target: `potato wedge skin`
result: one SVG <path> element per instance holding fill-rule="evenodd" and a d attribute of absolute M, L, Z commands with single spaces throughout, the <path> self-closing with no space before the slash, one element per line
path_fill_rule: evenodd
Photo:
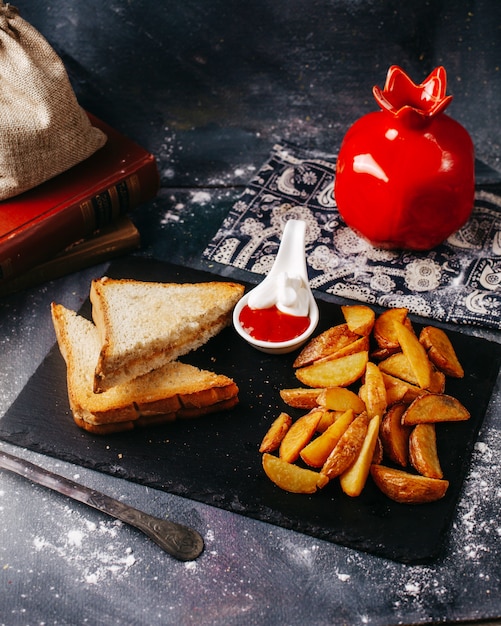
<path fill-rule="evenodd" d="M 399 403 L 390 407 L 384 416 L 381 423 L 380 434 L 384 454 L 393 462 L 402 467 L 407 467 L 409 459 L 409 438 L 412 427 L 406 426 L 401 423 L 402 416 L 407 408 L 407 404 Z"/>
<path fill-rule="evenodd" d="M 419 339 L 426 349 L 431 362 L 441 371 L 448 376 L 456 378 L 464 378 L 464 370 L 458 358 L 450 340 L 445 331 L 439 328 L 431 326 L 426 326 L 420 333 Z"/>
<path fill-rule="evenodd" d="M 379 437 L 378 435 L 374 451 L 372 460 L 372 464 L 381 464 L 383 460 L 384 453 L 380 435 Z"/>
<path fill-rule="evenodd" d="M 402 416 L 402 424 L 415 425 L 421 423 L 429 423 L 444 422 L 463 421 L 470 418 L 470 412 L 455 398 L 446 394 L 425 394 L 415 399 Z"/>
<path fill-rule="evenodd" d="M 425 423 L 423 424 L 417 424 L 413 429 L 409 438 L 409 456 L 411 464 L 421 475 L 433 478 L 442 479 L 443 475 L 437 451 L 436 432 L 434 423 Z"/>
<path fill-rule="evenodd" d="M 363 336 L 356 340 L 326 356 L 316 360 L 315 363 L 321 363 L 327 361 L 333 360 L 359 352 L 366 351 L 368 352 L 370 345 L 369 337 Z"/>
<path fill-rule="evenodd" d="M 436 501 L 444 497 L 450 483 L 446 480 L 431 478 L 419 475 L 411 474 L 403 470 L 395 469 L 382 465 L 378 465 L 372 464 L 370 470 L 371 475 L 377 487 L 388 497 L 397 502 L 407 504 L 422 504 Z"/>
<path fill-rule="evenodd" d="M 329 328 L 309 341 L 303 348 L 297 356 L 293 364 L 293 368 L 303 367 L 309 365 L 322 358 L 332 354 L 360 338 L 360 336 L 349 330 L 348 325 L 344 323 Z"/>
<path fill-rule="evenodd" d="M 407 317 L 408 313 L 408 309 L 403 307 L 400 308 L 394 308 L 386 310 L 377 317 L 374 324 L 373 333 L 375 339 L 379 347 L 389 352 L 400 350 L 400 345 L 394 329 L 394 321 L 396 320 L 405 324 L 411 324 Z"/>
<path fill-rule="evenodd" d="M 340 479 L 340 484 L 344 493 L 351 497 L 356 497 L 360 495 L 366 483 L 368 477 L 378 441 L 378 436 L 381 417 L 378 415 L 371 419 L 369 423 L 363 444 L 357 457 L 350 467 L 341 474 Z"/>
<path fill-rule="evenodd" d="M 272 452 L 278 449 L 285 435 L 292 424 L 292 417 L 283 411 L 273 422 L 264 437 L 258 451 L 262 453 L 267 452 Z"/>
<path fill-rule="evenodd" d="M 316 430 L 318 424 L 322 416 L 322 410 L 314 410 L 301 417 L 292 424 L 281 441 L 279 449 L 279 457 L 286 462 L 290 463 L 294 463 L 299 457 L 300 452 L 303 448 L 311 439 Z"/>
<path fill-rule="evenodd" d="M 271 481 L 283 490 L 294 493 L 312 494 L 327 484 L 328 480 L 317 472 L 288 463 L 282 459 L 268 453 L 264 453 L 262 457 L 262 463 L 265 473 Z"/>
<path fill-rule="evenodd" d="M 352 421 L 339 440 L 322 467 L 321 473 L 331 479 L 341 474 L 350 467 L 357 457 L 362 447 L 367 432 L 368 424 L 368 419 L 366 414 L 361 414 Z"/>
<path fill-rule="evenodd" d="M 381 418 L 385 413 L 387 406 L 387 395 L 384 380 L 381 372 L 377 365 L 370 361 L 366 364 L 365 379 L 365 401 L 368 417 L 371 418 L 378 416 Z"/>
<path fill-rule="evenodd" d="M 446 381 L 445 374 L 441 371 L 437 369 L 433 366 L 432 368 L 430 385 L 428 389 L 431 393 L 444 393 L 445 391 Z"/>
<path fill-rule="evenodd" d="M 346 387 L 357 381 L 363 374 L 368 361 L 368 352 L 362 351 L 336 359 L 310 365 L 296 370 L 296 376 L 300 382 L 306 385 L 317 388 L 336 387 Z"/>
<path fill-rule="evenodd" d="M 280 390 L 280 395 L 283 401 L 290 407 L 302 409 L 312 409 L 318 406 L 318 397 L 322 390 L 321 389 L 303 388 L 289 388 Z"/>
<path fill-rule="evenodd" d="M 386 359 L 390 356 L 401 351 L 400 347 L 392 348 L 384 348 L 378 347 L 378 348 L 371 350 L 371 359 L 378 362 Z"/>

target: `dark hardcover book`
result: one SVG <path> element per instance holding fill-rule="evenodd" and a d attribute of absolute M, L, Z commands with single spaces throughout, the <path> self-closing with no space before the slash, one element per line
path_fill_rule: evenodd
<path fill-rule="evenodd" d="M 0 202 L 0 285 L 53 257 L 58 252 L 74 242 L 87 237 L 143 203 L 154 198 L 159 190 L 159 176 L 156 161 L 152 154 L 93 115 L 89 114 L 92 123 L 107 135 L 107 143 L 88 159 L 37 187 L 13 198 Z"/>
<path fill-rule="evenodd" d="M 108 260 L 139 248 L 140 244 L 140 233 L 128 216 L 122 216 L 112 223 L 98 230 L 88 238 L 77 241 L 58 253 L 51 259 L 14 278 L 0 283 L 0 297 L 5 296 L 42 283 Z"/>

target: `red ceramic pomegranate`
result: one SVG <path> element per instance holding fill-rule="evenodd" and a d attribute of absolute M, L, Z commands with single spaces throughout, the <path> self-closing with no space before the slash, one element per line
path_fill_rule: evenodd
<path fill-rule="evenodd" d="M 474 150 L 472 140 L 464 127 L 443 112 L 453 98 L 446 95 L 446 70 L 442 67 L 436 68 L 422 84 L 416 85 L 401 68 L 392 65 L 388 72 L 384 90 L 374 86 L 373 94 L 382 110 L 367 114 L 354 123 L 343 139 L 337 162 L 334 192 L 340 214 L 348 226 L 375 246 L 388 249 L 402 249 L 425 250 L 433 248 L 461 227 L 470 216 L 474 199 Z"/>

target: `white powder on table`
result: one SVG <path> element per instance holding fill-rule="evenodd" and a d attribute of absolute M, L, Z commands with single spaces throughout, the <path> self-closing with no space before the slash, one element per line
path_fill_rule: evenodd
<path fill-rule="evenodd" d="M 60 534 L 58 539 L 35 536 L 33 546 L 37 552 L 43 551 L 50 553 L 64 560 L 66 564 L 74 564 L 80 567 L 82 578 L 81 582 L 89 584 L 96 584 L 106 579 L 125 576 L 136 561 L 132 548 L 123 548 L 123 541 L 115 541 L 118 537 L 120 530 L 123 525 L 120 521 L 111 519 L 99 521 L 97 524 L 87 519 L 70 506 L 64 506 L 63 515 L 54 516 L 54 521 Z"/>

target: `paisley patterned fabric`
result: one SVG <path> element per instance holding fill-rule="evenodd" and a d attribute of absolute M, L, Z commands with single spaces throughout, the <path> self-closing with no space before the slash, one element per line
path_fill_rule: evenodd
<path fill-rule="evenodd" d="M 390 251 L 375 248 L 359 237 L 345 225 L 338 212 L 333 194 L 335 158 L 312 154 L 300 149 L 284 145 L 275 145 L 269 158 L 236 202 L 203 255 L 206 259 L 264 275 L 269 271 L 275 258 L 285 222 L 292 218 L 304 220 L 307 224 L 306 245 L 308 269 L 312 288 L 344 298 L 387 307 L 406 307 L 414 314 L 444 322 L 479 325 L 501 329 L 501 198 L 500 189 L 489 187 L 477 189 L 474 210 L 468 223 L 441 245 L 428 252 Z"/>

